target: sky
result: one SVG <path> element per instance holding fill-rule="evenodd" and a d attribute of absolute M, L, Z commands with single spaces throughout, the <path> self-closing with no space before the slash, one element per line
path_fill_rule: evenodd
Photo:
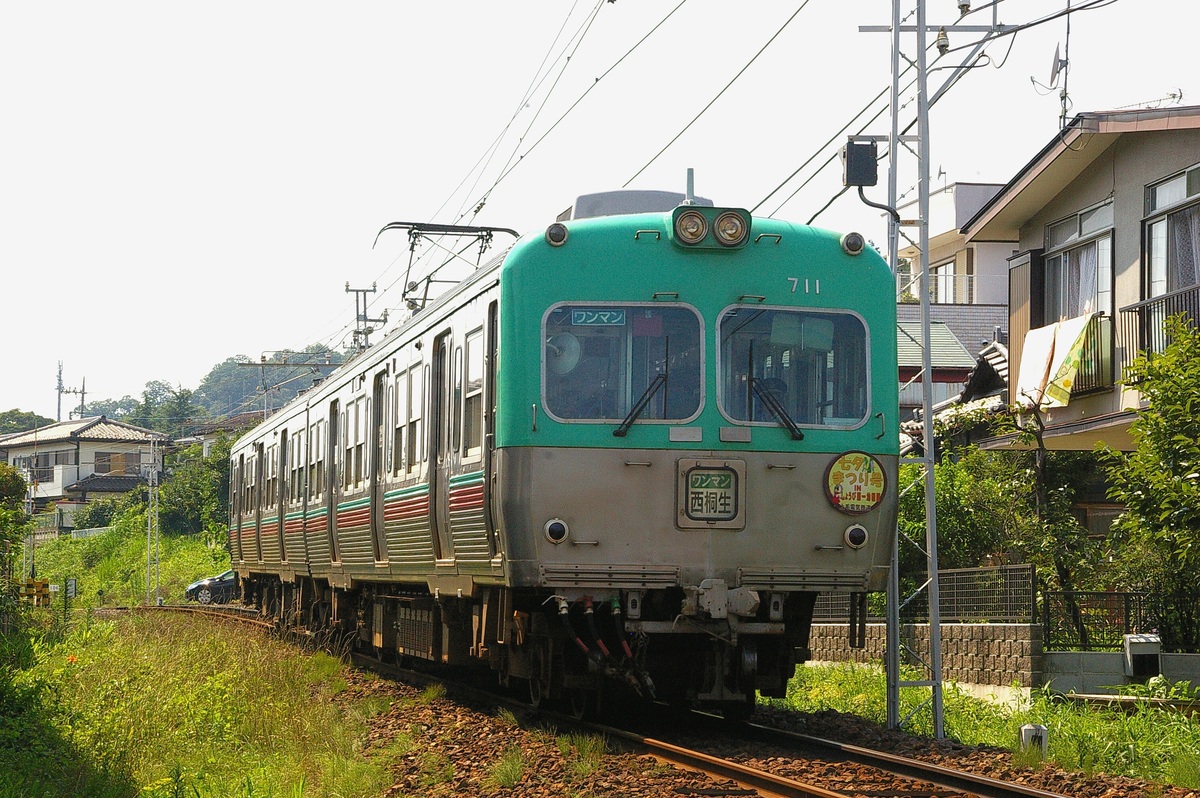
<path fill-rule="evenodd" d="M 376 233 L 393 220 L 490 225 L 526 232 L 543 228 L 579 194 L 620 187 L 683 191 L 691 167 L 698 196 L 795 221 L 860 232 L 883 246 L 885 223 L 851 191 L 823 209 L 842 187 L 837 152 L 848 132 L 887 135 L 886 99 L 871 102 L 890 85 L 890 35 L 858 30 L 891 23 L 891 0 L 560 0 L 314 3 L 213 0 L 205 3 L 52 1 L 0 4 L 0 315 L 10 355 L 0 380 L 0 411 L 17 409 L 59 418 L 58 365 L 66 388 L 86 388 L 88 401 L 139 396 L 150 380 L 194 390 L 214 366 L 235 355 L 259 356 L 318 343 L 337 348 L 350 344 L 356 289 L 376 286 L 367 315 L 399 321 L 409 252 L 404 232 Z M 1056 133 L 1065 76 L 1070 113 L 1178 104 L 1200 104 L 1200 72 L 1194 61 L 1195 0 L 1070 0 L 1075 13 L 993 39 L 979 59 L 930 111 L 931 184 L 1008 181 Z M 994 9 L 1001 25 L 1025 25 L 1065 9 L 1067 0 L 1001 0 Z M 926 0 L 929 26 L 991 25 L 994 8 L 981 2 L 960 21 L 956 0 Z M 930 66 L 930 92 L 937 90 L 981 35 L 949 28 L 951 52 Z M 915 200 L 916 160 L 901 157 L 901 194 Z M 1056 46 L 1070 64 L 1048 88 Z M 916 114 L 909 90 L 900 103 L 904 125 Z M 63 420 L 80 397 L 68 394 L 60 400 Z M 885 201 L 884 163 L 879 184 L 867 196 Z M 915 59 L 917 36 L 909 33 L 902 46 Z M 418 271 L 436 254 L 425 247 Z"/>

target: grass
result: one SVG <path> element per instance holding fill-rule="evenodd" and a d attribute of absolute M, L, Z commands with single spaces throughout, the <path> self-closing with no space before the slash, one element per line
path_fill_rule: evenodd
<path fill-rule="evenodd" d="M 27 669 L 0 666 L 0 793 L 0 798 L 49 798 L 84 795 L 100 798 L 259 798 L 299 798 L 306 795 L 373 796 L 386 787 L 388 758 L 401 755 L 401 744 L 368 761 L 359 749 L 368 716 L 382 710 L 376 702 L 340 706 L 332 697 L 344 683 L 332 677 L 342 666 L 325 654 L 307 654 L 264 636 L 238 634 L 201 619 L 137 615 L 110 622 L 80 622 L 68 631 L 46 628 L 30 636 L 34 653 Z"/>
<path fill-rule="evenodd" d="M 568 734 L 557 738 L 556 742 L 560 753 L 564 758 L 569 772 L 577 778 L 585 778 L 591 775 L 601 768 L 604 756 L 607 752 L 607 745 L 605 739 L 594 735 Z"/>
<path fill-rule="evenodd" d="M 1015 709 L 972 697 L 949 683 L 943 686 L 945 735 L 971 745 L 987 745 L 1017 750 L 1021 725 L 1032 723 L 1047 726 L 1049 745 L 1047 759 L 1066 769 L 1088 773 L 1098 772 L 1164 782 L 1192 789 L 1200 788 L 1200 718 L 1192 718 L 1173 710 L 1143 706 L 1132 713 L 1071 703 L 1046 691 L 1034 691 L 1029 700 Z M 886 722 L 886 681 L 880 668 L 852 664 L 801 667 L 789 684 L 786 698 L 767 702 L 805 712 L 832 710 L 855 714 L 881 724 Z M 905 729 L 931 737 L 934 727 L 928 706 L 916 713 Z M 901 693 L 900 717 L 905 717 L 929 696 L 926 690 L 906 690 Z M 1016 753 L 1017 764 L 1036 765 L 1038 757 L 1028 752 Z"/>
<path fill-rule="evenodd" d="M 37 545 L 35 554 L 38 577 L 60 584 L 67 578 L 77 578 L 78 606 L 143 604 L 146 600 L 147 546 L 145 525 L 125 523 L 103 534 L 83 539 L 63 537 Z M 167 603 L 184 603 L 183 587 L 196 579 L 217 574 L 231 568 L 229 555 L 222 542 L 202 535 L 177 536 L 163 535 L 159 542 L 157 575 L 160 594 Z"/>
<path fill-rule="evenodd" d="M 506 749 L 502 755 L 500 761 L 493 767 L 490 775 L 492 783 L 500 788 L 512 788 L 522 780 L 526 769 L 525 755 L 521 749 L 514 746 Z"/>

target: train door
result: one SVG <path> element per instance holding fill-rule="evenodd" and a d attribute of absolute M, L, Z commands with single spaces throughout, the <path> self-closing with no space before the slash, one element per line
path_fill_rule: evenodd
<path fill-rule="evenodd" d="M 232 514 L 236 544 L 235 554 L 238 562 L 244 562 L 244 557 L 242 537 L 244 506 L 244 494 L 246 482 L 245 465 L 245 455 L 240 453 L 231 479 L 233 510 Z"/>
<path fill-rule="evenodd" d="M 263 559 L 262 540 L 262 524 L 263 506 L 266 500 L 265 484 L 266 480 L 264 444 L 260 443 L 255 444 L 255 460 L 254 473 L 255 477 L 254 490 L 254 524 L 257 559 L 260 563 Z"/>
<path fill-rule="evenodd" d="M 428 423 L 428 439 L 432 449 L 430 473 L 430 521 L 433 534 L 432 539 L 435 559 L 441 560 L 453 557 L 449 536 L 449 482 L 452 466 L 451 434 L 452 402 L 453 393 L 449 385 L 451 367 L 451 332 L 447 331 L 436 337 L 433 352 L 432 372 L 430 376 L 430 415 Z"/>
<path fill-rule="evenodd" d="M 382 562 L 388 559 L 384 518 L 384 489 L 383 470 L 386 422 L 385 399 L 386 371 L 375 374 L 370 422 L 371 448 L 369 456 L 370 519 L 375 562 Z"/>
<path fill-rule="evenodd" d="M 288 558 L 286 550 L 286 531 L 285 527 L 288 505 L 290 456 L 288 432 L 286 428 L 279 431 L 279 456 L 276 501 L 278 513 L 276 513 L 278 542 L 281 562 L 286 562 Z"/>
<path fill-rule="evenodd" d="M 337 510 L 341 481 L 339 477 L 338 456 L 340 445 L 339 400 L 333 400 L 329 407 L 329 412 L 326 459 L 327 465 L 326 469 L 325 500 L 328 541 L 331 563 L 337 563 L 341 561 L 337 531 Z"/>
<path fill-rule="evenodd" d="M 495 420 L 494 406 L 496 393 L 496 367 L 498 352 L 498 304 L 493 301 L 488 308 L 486 352 L 484 367 L 483 425 L 484 517 L 489 542 L 490 556 L 495 557 L 499 552 L 499 543 L 495 521 L 497 514 L 493 511 L 492 501 L 496 494 L 493 483 Z"/>

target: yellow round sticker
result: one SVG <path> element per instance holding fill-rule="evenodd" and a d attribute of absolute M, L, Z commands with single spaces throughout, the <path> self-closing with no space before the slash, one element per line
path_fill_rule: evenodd
<path fill-rule="evenodd" d="M 825 489 L 828 500 L 836 509 L 849 514 L 858 514 L 868 512 L 880 503 L 886 489 L 886 478 L 881 464 L 872 456 L 863 452 L 852 451 L 842 454 L 831 463 L 825 474 Z"/>

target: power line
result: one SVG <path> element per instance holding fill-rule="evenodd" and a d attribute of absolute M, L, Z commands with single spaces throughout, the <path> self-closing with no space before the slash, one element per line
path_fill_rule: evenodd
<path fill-rule="evenodd" d="M 621 187 L 627 187 L 651 165 L 698 121 L 755 62 L 762 54 L 783 32 L 808 4 L 811 0 L 804 0 L 800 6 L 741 69 L 734 76 L 692 119 L 645 164 L 631 177 Z"/>

